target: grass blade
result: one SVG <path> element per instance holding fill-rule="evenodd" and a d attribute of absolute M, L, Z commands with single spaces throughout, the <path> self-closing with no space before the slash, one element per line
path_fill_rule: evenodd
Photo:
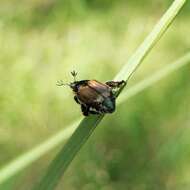
<path fill-rule="evenodd" d="M 1 184 L 16 174 L 21 171 L 48 152 L 70 137 L 73 132 L 77 127 L 77 126 L 80 121 L 80 119 L 72 124 L 60 131 L 56 134 L 49 138 L 44 142 L 33 148 L 27 152 L 17 158 L 5 166 L 0 170 L 0 184 Z M 169 64 L 158 71 L 149 77 L 146 78 L 142 81 L 131 87 L 123 92 L 119 97 L 117 101 L 117 106 L 121 105 L 122 103 L 144 90 L 150 86 L 151 86 L 166 76 L 186 65 L 190 62 L 190 53 L 188 53 L 183 56 L 173 63 Z"/>
<path fill-rule="evenodd" d="M 34 187 L 34 189 L 39 190 L 49 190 L 54 189 L 61 177 L 64 173 L 71 162 L 84 143 L 86 142 L 88 138 L 92 133 L 99 122 L 103 119 L 103 115 L 99 115 L 97 116 L 91 116 L 83 119 L 78 127 L 69 140 L 50 165 L 46 174 L 37 186 Z M 145 56 L 146 56 L 151 49 L 156 43 L 166 30 L 176 16 L 179 11 L 182 7 L 186 0 L 175 0 L 171 6 L 158 23 L 153 30 L 137 50 L 129 61 L 129 62 L 121 71 L 115 78 L 117 80 L 124 79 L 128 80 L 132 74 L 140 64 Z M 118 95 L 122 90 L 123 88 L 119 90 Z"/>
<path fill-rule="evenodd" d="M 161 69 L 150 76 L 146 78 L 132 87 L 124 91 L 118 99 L 117 101 L 117 105 L 119 105 L 129 98 L 134 96 L 145 89 L 157 82 L 168 75 L 169 74 L 186 65 L 189 63 L 190 63 L 190 53 L 188 53 L 186 54 L 173 63 L 169 64 L 162 68 Z"/>
<path fill-rule="evenodd" d="M 0 184 L 1 184 L 16 174 L 21 171 L 48 152 L 70 137 L 73 132 L 77 127 L 77 126 L 80 121 L 80 119 L 72 124 L 60 131 L 56 134 L 49 138 L 44 142 L 38 145 L 22 155 L 18 157 L 14 160 L 5 166 L 0 170 Z M 149 77 L 146 78 L 142 81 L 131 87 L 123 92 L 119 97 L 117 101 L 117 106 L 121 105 L 125 101 L 139 93 L 160 80 L 166 76 L 186 65 L 190 62 L 190 53 L 188 53 L 183 56 L 173 63 L 169 64 L 158 71 Z"/>
<path fill-rule="evenodd" d="M 130 78 L 133 73 L 137 68 L 148 53 L 156 43 L 159 40 L 166 30 L 170 25 L 176 16 L 179 12 L 186 1 L 187 0 L 175 0 L 173 3 L 164 15 L 155 26 L 152 31 L 146 38 L 133 55 L 132 55 L 127 64 L 124 65 L 124 66 L 118 74 L 116 75 L 115 80 L 121 80 L 126 79 L 126 81 Z"/>
<path fill-rule="evenodd" d="M 16 159 L 14 160 L 6 166 L 1 169 L 0 172 L 0 184 L 1 184 L 6 180 L 7 180 L 14 175 L 26 167 L 46 153 L 59 144 L 65 140 L 69 138 L 72 133 L 76 128 L 80 121 L 80 120 L 77 121 L 62 130 L 58 133 L 39 145 L 34 148 L 31 150 L 20 156 Z"/>
<path fill-rule="evenodd" d="M 103 117 L 103 115 L 98 115 L 100 116 L 90 116 L 83 119 L 76 130 L 75 131 L 72 136 L 68 141 L 66 145 L 63 148 L 58 154 L 51 164 L 48 171 L 49 171 L 42 182 L 35 188 L 36 190 L 40 189 L 44 189 L 49 190 L 54 189 L 54 188 L 64 172 L 76 154 L 81 147 L 83 145 L 94 130 Z M 94 122 L 94 119 L 96 119 L 96 122 Z M 52 177 L 53 175 L 53 179 L 52 181 Z"/>

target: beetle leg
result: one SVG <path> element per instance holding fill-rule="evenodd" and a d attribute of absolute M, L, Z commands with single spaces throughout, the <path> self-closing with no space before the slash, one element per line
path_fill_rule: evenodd
<path fill-rule="evenodd" d="M 101 112 L 90 110 L 89 113 L 92 114 L 97 114 L 95 115 L 100 114 L 101 114 Z"/>
<path fill-rule="evenodd" d="M 92 114 L 102 114 L 102 110 L 100 110 L 102 109 L 98 110 L 92 107 L 89 108 L 89 113 Z"/>
<path fill-rule="evenodd" d="M 90 110 L 90 107 L 86 106 L 82 104 L 81 107 L 82 112 L 84 116 L 88 116 L 90 112 L 90 114 L 100 114 L 102 113 L 94 110 Z"/>
<path fill-rule="evenodd" d="M 118 88 L 122 86 L 122 85 L 126 85 L 126 83 L 123 79 L 122 81 L 110 81 L 106 82 L 106 86 L 107 85 L 112 88 Z"/>
<path fill-rule="evenodd" d="M 99 114 L 103 113 L 99 110 L 98 112 L 96 109 L 90 108 L 89 111 L 90 114 L 97 114 L 95 115 Z"/>
<path fill-rule="evenodd" d="M 79 100 L 78 100 L 77 96 L 74 96 L 74 101 L 75 99 L 76 103 L 80 104 Z"/>
<path fill-rule="evenodd" d="M 84 116 L 88 116 L 89 114 L 89 107 L 82 104 L 81 106 L 81 110 Z"/>

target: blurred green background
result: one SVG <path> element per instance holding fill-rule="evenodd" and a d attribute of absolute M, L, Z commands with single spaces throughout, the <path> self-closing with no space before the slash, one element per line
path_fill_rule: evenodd
<path fill-rule="evenodd" d="M 80 108 L 73 100 L 73 95 L 70 89 L 55 86 L 57 80 L 71 81 L 70 71 L 74 69 L 78 72 L 78 79 L 96 79 L 102 81 L 111 80 L 127 61 L 130 56 L 151 30 L 154 25 L 172 2 L 171 0 L 143 0 L 139 1 L 129 0 L 45 0 L 0 0 L 0 166 L 2 167 L 15 158 L 54 134 L 74 121 L 81 115 Z M 167 190 L 190 189 L 190 82 L 190 64 L 168 76 L 155 85 L 132 98 L 118 107 L 115 113 L 106 117 L 72 163 L 70 167 L 57 189 L 78 190 L 127 190 Z M 175 60 L 186 52 L 190 50 L 190 3 L 188 2 L 157 46 L 155 47 L 129 82 L 128 87 L 132 86 L 159 69 Z M 60 148 L 60 146 L 46 155 L 0 187 L 3 190 L 29 190 L 40 179 L 48 164 Z"/>

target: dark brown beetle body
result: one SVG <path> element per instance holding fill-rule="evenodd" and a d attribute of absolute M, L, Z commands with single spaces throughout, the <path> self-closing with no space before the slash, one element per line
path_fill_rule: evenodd
<path fill-rule="evenodd" d="M 104 84 L 95 80 L 82 80 L 80 81 L 75 81 L 69 84 L 68 84 L 72 89 L 75 95 L 74 98 L 77 103 L 81 105 L 81 109 L 83 113 L 83 115 L 88 116 L 90 112 L 90 114 L 98 114 L 111 113 L 115 111 L 115 98 L 113 89 L 118 88 L 122 85 L 125 84 L 125 81 L 118 81 L 120 82 L 111 81 L 107 82 Z M 75 72 L 71 72 L 75 79 L 76 74 Z M 58 86 L 64 85 L 63 83 L 59 83 Z"/>

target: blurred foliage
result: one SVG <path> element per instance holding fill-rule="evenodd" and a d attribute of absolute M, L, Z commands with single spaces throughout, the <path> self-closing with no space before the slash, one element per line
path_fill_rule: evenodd
<path fill-rule="evenodd" d="M 0 165 L 4 166 L 9 161 L 55 133 L 81 115 L 80 110 L 73 100 L 70 89 L 56 87 L 56 80 L 62 79 L 66 81 L 72 80 L 69 72 L 74 69 L 79 72 L 78 79 L 95 78 L 101 81 L 110 80 L 117 72 L 148 33 L 161 15 L 172 1 L 168 0 L 162 1 L 145 0 L 141 1 L 125 0 L 114 1 L 110 0 L 49 0 L 45 1 L 39 0 L 1 0 L 0 5 L 0 105 L 0 146 L 1 152 Z M 190 152 L 189 148 L 190 140 L 190 99 L 189 76 L 190 66 L 186 66 L 149 89 L 141 93 L 118 108 L 116 113 L 108 115 L 74 161 L 63 181 L 57 189 L 66 189 L 73 190 L 77 189 L 92 190 L 99 189 L 103 190 L 124 189 L 136 190 L 159 189 L 165 190 L 174 189 L 190 189 L 190 167 L 189 163 Z M 189 14 L 190 2 L 188 2 L 181 13 L 164 37 L 148 57 L 129 83 L 130 86 L 174 60 L 184 53 L 190 50 L 189 26 L 190 12 Z M 4 190 L 15 189 L 23 190 L 31 188 L 41 175 L 57 150 L 55 150 L 42 158 L 6 184 L 0 188 Z"/>

